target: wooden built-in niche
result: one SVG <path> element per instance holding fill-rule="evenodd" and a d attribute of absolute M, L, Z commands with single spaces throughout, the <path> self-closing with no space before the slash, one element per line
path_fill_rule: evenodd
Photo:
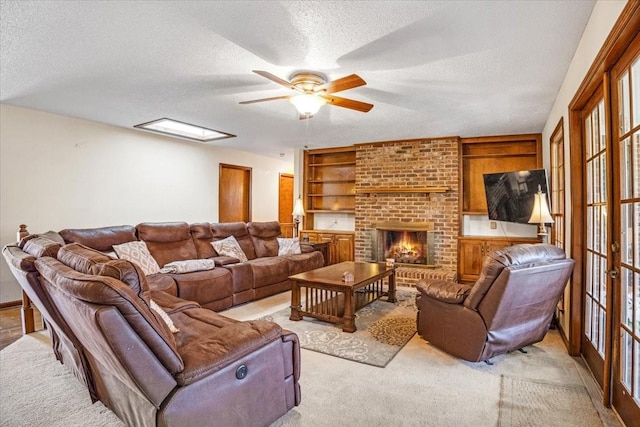
<path fill-rule="evenodd" d="M 521 243 L 536 243 L 540 240 L 536 238 L 515 237 L 467 236 L 464 229 L 464 217 L 470 215 L 487 215 L 487 208 L 483 174 L 536 169 L 542 168 L 542 147 L 540 134 L 525 134 L 521 135 L 491 136 L 487 137 L 461 138 L 459 144 L 459 152 L 460 182 L 461 196 L 459 200 L 460 235 L 458 239 L 458 279 L 462 282 L 474 282 L 479 277 L 484 257 L 494 250 Z"/>

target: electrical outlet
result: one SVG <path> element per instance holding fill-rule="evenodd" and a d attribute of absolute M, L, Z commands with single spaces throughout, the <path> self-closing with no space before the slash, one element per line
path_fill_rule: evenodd
<path fill-rule="evenodd" d="M 495 229 L 497 228 L 497 224 L 496 221 L 491 221 L 490 224 L 490 229 Z"/>

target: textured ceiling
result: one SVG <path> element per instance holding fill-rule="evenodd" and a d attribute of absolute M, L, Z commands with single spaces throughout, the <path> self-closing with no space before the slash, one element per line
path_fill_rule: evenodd
<path fill-rule="evenodd" d="M 168 117 L 239 135 L 213 144 L 278 157 L 291 155 L 294 148 L 339 146 L 362 142 L 457 135 L 470 136 L 541 132 L 593 7 L 595 1 L 320 1 L 72 1 L 1 1 L 0 6 L 0 100 L 5 103 L 126 127 L 163 117 Z M 326 74 L 330 81 L 356 72 L 368 85 L 342 92 L 340 96 L 375 104 L 368 114 L 328 105 L 310 120 L 300 120 L 288 100 L 239 105 L 239 101 L 290 94 L 288 90 L 250 71 L 265 70 L 287 80 L 295 70 L 314 70 Z"/>

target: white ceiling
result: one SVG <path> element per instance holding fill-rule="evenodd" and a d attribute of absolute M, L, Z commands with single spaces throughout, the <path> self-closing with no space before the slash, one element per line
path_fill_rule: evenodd
<path fill-rule="evenodd" d="M 290 157 L 294 148 L 340 146 L 363 142 L 445 136 L 474 136 L 541 132 L 594 5 L 594 1 L 96 1 L 1 1 L 0 6 L 0 102 L 126 127 L 165 116 L 238 135 L 212 144 L 245 150 L 275 157 Z M 376 105 L 368 114 L 328 105 L 310 120 L 300 120 L 288 100 L 241 105 L 237 102 L 294 93 L 250 71 L 266 70 L 286 80 L 295 70 L 316 70 L 333 80 L 356 72 L 368 85 L 342 92 L 338 95 Z"/>

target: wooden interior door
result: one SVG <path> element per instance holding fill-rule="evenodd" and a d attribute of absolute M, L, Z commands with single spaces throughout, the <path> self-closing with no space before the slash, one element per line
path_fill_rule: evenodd
<path fill-rule="evenodd" d="M 282 231 L 285 237 L 293 237 L 293 218 L 292 214 L 294 203 L 294 196 L 293 192 L 294 180 L 294 175 L 281 173 L 279 176 L 279 189 L 278 212 L 278 221 L 280 222 Z"/>
<path fill-rule="evenodd" d="M 219 177 L 219 205 L 218 222 L 251 222 L 251 168 L 221 163 Z"/>
<path fill-rule="evenodd" d="M 612 150 L 613 170 L 620 173 L 613 173 L 612 216 L 613 229 L 612 240 L 612 258 L 608 273 L 610 280 L 615 283 L 614 292 L 613 350 L 611 392 L 612 405 L 627 425 L 633 425 L 632 419 L 640 423 L 640 156 L 640 36 L 636 36 L 631 45 L 613 68 L 611 90 L 613 107 L 617 114 L 613 114 L 612 127 Z"/>

